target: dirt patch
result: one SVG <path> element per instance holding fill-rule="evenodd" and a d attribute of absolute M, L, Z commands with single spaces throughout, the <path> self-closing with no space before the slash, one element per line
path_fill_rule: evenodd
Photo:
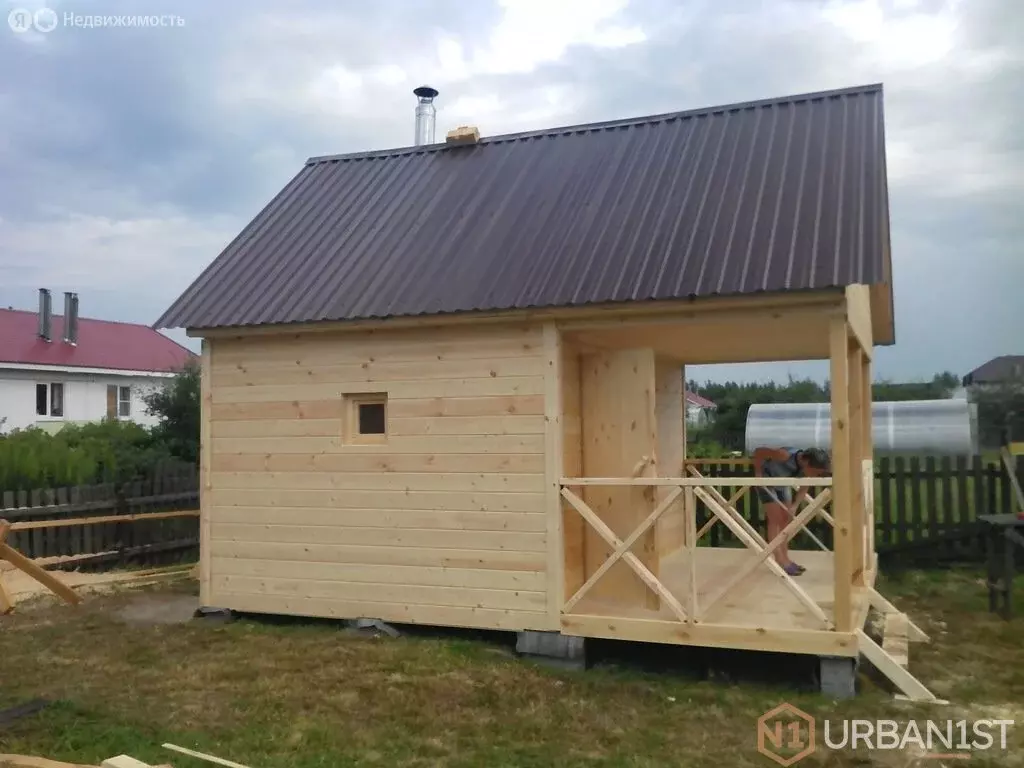
<path fill-rule="evenodd" d="M 167 594 L 143 594 L 132 597 L 128 604 L 117 611 L 118 618 L 127 623 L 137 625 L 184 624 L 192 619 L 199 604 L 198 598 L 191 595 Z"/>

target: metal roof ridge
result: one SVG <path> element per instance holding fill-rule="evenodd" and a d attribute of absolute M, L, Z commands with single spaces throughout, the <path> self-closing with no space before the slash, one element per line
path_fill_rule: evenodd
<path fill-rule="evenodd" d="M 719 113 L 770 106 L 775 106 L 833 97 L 883 92 L 883 83 L 878 82 L 855 86 L 810 92 L 661 113 L 585 123 L 572 124 L 490 136 L 482 136 L 475 145 L 497 144 L 526 139 L 550 137 L 572 133 L 586 133 L 704 116 Z M 452 149 L 446 142 L 439 142 L 429 145 L 414 145 L 309 157 L 303 165 L 308 166 L 331 162 L 335 162 L 426 154 Z"/>

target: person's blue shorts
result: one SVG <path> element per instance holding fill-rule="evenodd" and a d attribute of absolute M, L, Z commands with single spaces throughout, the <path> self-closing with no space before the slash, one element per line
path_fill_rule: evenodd
<path fill-rule="evenodd" d="M 792 503 L 793 495 L 793 489 L 789 487 L 775 486 L 777 487 L 757 487 L 756 490 L 759 500 L 763 503 L 774 503 L 779 502 L 787 506 Z M 778 498 L 772 498 L 769 492 L 773 493 Z"/>

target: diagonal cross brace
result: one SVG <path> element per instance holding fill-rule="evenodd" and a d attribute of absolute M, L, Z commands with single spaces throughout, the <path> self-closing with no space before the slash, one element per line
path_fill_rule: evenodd
<path fill-rule="evenodd" d="M 612 556 L 616 559 L 622 559 L 648 587 L 661 597 L 680 621 L 688 622 L 687 614 L 680 603 L 664 586 L 658 579 L 628 548 L 625 544 L 580 497 L 567 488 L 562 487 L 561 494 L 573 507 L 617 553 L 621 550 L 621 554 Z M 671 494 L 666 501 L 674 500 L 677 494 Z M 653 514 L 647 519 L 652 522 L 657 519 Z M 665 510 L 656 511 L 660 515 Z M 665 509 L 669 507 L 663 502 Z"/>
<path fill-rule="evenodd" d="M 619 543 L 615 550 L 564 605 L 563 611 L 570 612 L 575 606 L 606 572 L 621 558 L 625 555 L 640 537 L 646 533 L 661 516 L 665 512 L 674 504 L 682 493 L 683 489 L 680 487 L 673 490 L 627 539 Z"/>
<path fill-rule="evenodd" d="M 757 557 L 735 572 L 733 576 L 707 604 L 701 615 L 705 614 L 752 573 L 785 542 L 791 539 L 801 527 L 807 524 L 830 498 L 830 492 L 826 490 L 815 498 L 814 502 L 808 506 L 787 525 Z"/>
<path fill-rule="evenodd" d="M 0 520 L 0 560 L 6 560 L 53 591 L 67 602 L 73 604 L 81 603 L 82 598 L 68 586 L 34 562 L 7 544 L 5 540 L 8 532 L 12 526 L 7 520 Z"/>
<path fill-rule="evenodd" d="M 715 499 L 702 488 L 695 488 L 695 492 L 714 514 L 718 515 L 743 544 L 756 552 L 760 553 L 767 544 L 761 544 L 753 537 L 741 526 L 737 523 L 727 511 L 721 507 Z M 775 561 L 770 559 L 765 562 L 774 575 L 782 579 L 784 586 L 791 591 L 794 595 L 822 624 L 827 629 L 833 629 L 832 624 L 820 607 Z"/>

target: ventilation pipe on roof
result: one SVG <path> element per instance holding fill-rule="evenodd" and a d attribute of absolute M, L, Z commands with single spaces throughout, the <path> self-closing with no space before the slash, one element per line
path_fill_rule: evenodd
<path fill-rule="evenodd" d="M 51 295 L 49 290 L 45 288 L 39 288 L 39 306 L 38 321 L 39 319 L 38 333 L 39 337 L 47 341 L 51 341 L 51 330 L 52 308 Z"/>
<path fill-rule="evenodd" d="M 63 341 L 73 345 L 77 344 L 78 332 L 78 297 L 76 293 L 70 292 L 65 292 L 64 326 Z"/>
<path fill-rule="evenodd" d="M 434 144 L 436 114 L 436 109 L 433 104 L 433 100 L 438 94 L 437 90 L 429 86 L 421 86 L 413 90 L 418 99 L 415 115 L 415 146 Z"/>

